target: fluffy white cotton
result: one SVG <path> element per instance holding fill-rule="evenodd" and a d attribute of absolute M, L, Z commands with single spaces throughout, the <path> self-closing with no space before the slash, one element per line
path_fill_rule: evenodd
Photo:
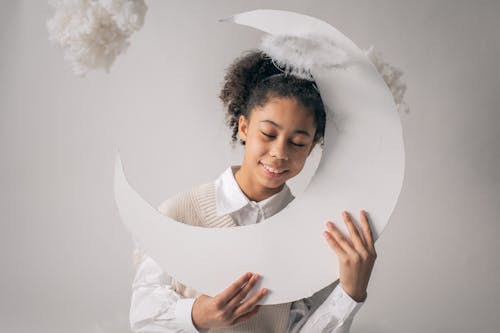
<path fill-rule="evenodd" d="M 378 51 L 375 51 L 373 46 L 370 46 L 369 50 L 365 50 L 366 55 L 375 66 L 387 85 L 391 92 L 393 96 L 395 102 L 398 107 L 398 110 L 403 111 L 407 113 L 409 112 L 409 108 L 403 98 L 407 88 L 405 81 L 402 79 L 403 71 L 392 65 L 388 63 L 382 58 L 382 54 Z"/>
<path fill-rule="evenodd" d="M 52 0 L 48 2 L 55 8 L 55 14 L 47 23 L 49 34 L 49 39 L 52 43 L 57 44 L 62 48 L 65 60 L 69 61 L 75 74 L 82 77 L 91 69 L 103 69 L 108 72 L 116 57 L 127 50 L 129 43 L 128 38 L 143 26 L 147 7 L 143 0 Z"/>

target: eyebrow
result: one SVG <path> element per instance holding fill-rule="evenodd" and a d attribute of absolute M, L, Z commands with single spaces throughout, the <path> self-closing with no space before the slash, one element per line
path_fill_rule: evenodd
<path fill-rule="evenodd" d="M 259 122 L 266 122 L 271 124 L 275 126 L 280 129 L 282 129 L 282 126 L 271 120 L 263 120 Z M 302 134 L 307 136 L 309 137 L 311 136 L 308 131 L 302 130 L 296 130 L 294 133 Z"/>

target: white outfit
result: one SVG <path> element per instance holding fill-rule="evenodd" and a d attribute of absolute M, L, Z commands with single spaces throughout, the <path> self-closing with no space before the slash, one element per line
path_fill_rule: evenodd
<path fill-rule="evenodd" d="M 137 271 L 132 288 L 133 289 L 130 312 L 130 325 L 133 332 L 183 332 L 194 333 L 199 332 L 194 326 L 191 316 L 192 308 L 195 298 L 185 298 L 174 290 L 171 285 L 172 277 L 166 274 L 158 264 L 146 254 Z M 355 302 L 343 289 L 338 280 L 310 297 L 295 301 L 291 306 L 288 324 L 288 332 L 321 332 L 344 333 L 349 332 L 353 318 L 364 302 Z M 295 198 L 286 183 L 281 191 L 266 199 L 259 202 L 250 201 L 241 190 L 234 177 L 234 173 L 240 166 L 230 166 L 215 180 L 216 202 L 218 216 L 229 214 L 238 225 L 258 223 L 278 212 Z"/>

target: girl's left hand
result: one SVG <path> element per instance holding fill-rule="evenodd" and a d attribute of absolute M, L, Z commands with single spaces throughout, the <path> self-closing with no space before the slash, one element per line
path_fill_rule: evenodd
<path fill-rule="evenodd" d="M 373 235 L 364 209 L 360 214 L 362 232 L 362 236 L 352 221 L 348 212 L 343 212 L 344 221 L 349 231 L 351 238 L 350 240 L 345 237 L 341 233 L 332 222 L 328 221 L 327 226 L 328 231 L 324 231 L 324 235 L 329 245 L 337 254 L 339 261 L 339 276 L 340 282 L 345 292 L 349 294 L 356 302 L 360 302 L 364 301 L 367 295 L 367 287 L 375 260 L 377 256 L 374 246 Z"/>

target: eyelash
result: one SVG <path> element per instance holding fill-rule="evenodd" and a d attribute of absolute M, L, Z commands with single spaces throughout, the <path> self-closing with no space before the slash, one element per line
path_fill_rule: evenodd
<path fill-rule="evenodd" d="M 274 138 L 275 136 L 267 134 L 263 132 L 260 132 L 265 136 L 270 138 Z M 302 147 L 306 145 L 304 144 L 297 144 L 292 142 L 292 144 L 298 147 Z"/>

